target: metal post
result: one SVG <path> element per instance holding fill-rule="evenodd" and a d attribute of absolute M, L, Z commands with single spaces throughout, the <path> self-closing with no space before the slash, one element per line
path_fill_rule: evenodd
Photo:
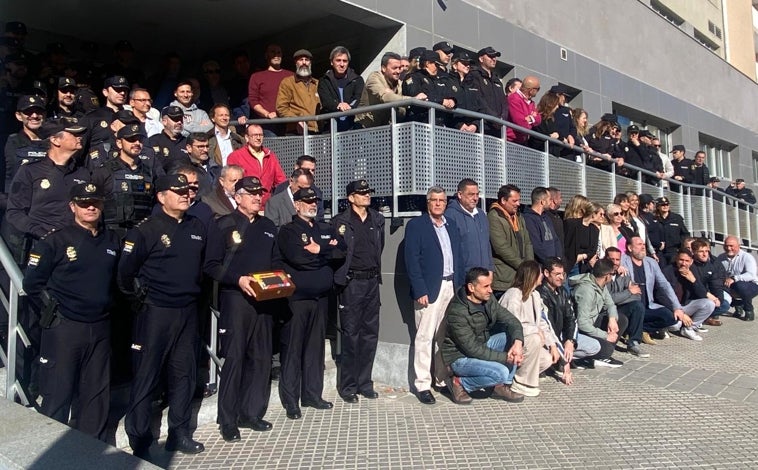
<path fill-rule="evenodd" d="M 546 139 L 544 142 L 544 153 L 543 157 L 544 175 L 544 187 L 551 187 L 550 183 L 549 158 L 549 141 Z"/>
<path fill-rule="evenodd" d="M 337 190 L 336 192 L 338 178 L 337 177 L 337 160 L 335 152 L 336 147 L 337 121 L 335 118 L 330 118 L 330 134 L 331 156 L 331 186 L 332 190 L 331 209 L 331 216 L 333 217 L 338 214 L 338 203 Z"/>
<path fill-rule="evenodd" d="M 436 170 L 434 150 L 435 148 L 435 138 L 436 136 L 434 123 L 436 122 L 435 109 L 433 108 L 429 108 L 429 115 L 430 137 L 429 142 L 430 168 L 431 166 L 430 173 L 432 185 L 436 185 Z M 446 191 L 448 191 L 452 188 L 446 188 Z M 415 158 L 416 152 L 414 152 L 414 160 Z"/>
<path fill-rule="evenodd" d="M 392 107 L 391 110 L 391 121 L 390 128 L 392 144 L 392 217 L 398 217 L 398 193 L 400 188 L 398 171 L 399 167 L 399 146 L 397 133 L 396 108 Z"/>

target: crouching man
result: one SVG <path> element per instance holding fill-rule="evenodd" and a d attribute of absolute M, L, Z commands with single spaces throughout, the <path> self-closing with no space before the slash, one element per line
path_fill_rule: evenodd
<path fill-rule="evenodd" d="M 469 404 L 472 400 L 467 392 L 483 388 L 494 387 L 492 398 L 515 402 L 523 402 L 523 396 L 511 390 L 511 386 L 517 367 L 523 359 L 523 334 L 521 322 L 507 310 L 498 304 L 492 295 L 492 274 L 485 268 L 476 267 L 466 272 L 465 285 L 460 288 L 447 307 L 446 314 L 448 325 L 447 332 L 441 350 L 444 362 L 451 368 L 453 376 L 447 381 L 454 403 Z M 490 335 L 490 332 L 497 322 L 504 325 L 505 332 Z"/>

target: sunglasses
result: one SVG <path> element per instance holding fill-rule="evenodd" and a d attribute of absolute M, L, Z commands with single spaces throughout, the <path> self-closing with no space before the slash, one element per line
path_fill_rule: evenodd
<path fill-rule="evenodd" d="M 618 216 L 623 214 L 620 212 L 614 212 L 610 214 L 613 216 Z"/>
<path fill-rule="evenodd" d="M 188 190 L 191 191 L 197 192 L 199 189 L 199 185 L 195 184 L 192 184 L 188 185 Z"/>

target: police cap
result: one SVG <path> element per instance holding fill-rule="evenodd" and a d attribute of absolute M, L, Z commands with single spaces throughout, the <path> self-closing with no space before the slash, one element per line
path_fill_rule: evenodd
<path fill-rule="evenodd" d="M 549 91 L 550 93 L 557 94 L 568 95 L 569 91 L 567 87 L 561 84 L 557 84 L 552 86 Z"/>
<path fill-rule="evenodd" d="M 672 153 L 675 151 L 681 151 L 685 153 L 686 153 L 686 150 L 684 145 L 674 145 L 670 153 Z"/>
<path fill-rule="evenodd" d="M 67 77 L 60 77 L 58 80 L 58 89 L 60 90 L 68 88 L 75 88 L 78 86 L 77 85 L 76 81 L 71 78 Z"/>
<path fill-rule="evenodd" d="M 670 202 L 668 198 L 664 196 L 665 197 L 660 197 L 657 199 L 656 200 L 656 206 L 659 206 L 670 205 Z"/>
<path fill-rule="evenodd" d="M 480 57 L 486 55 L 492 58 L 499 57 L 501 56 L 501 53 L 497 51 L 492 47 L 488 46 L 483 48 L 478 51 L 477 56 Z"/>
<path fill-rule="evenodd" d="M 76 202 L 92 200 L 96 200 L 101 201 L 105 199 L 104 195 L 100 188 L 92 183 L 80 183 L 72 187 L 69 194 L 71 202 Z"/>
<path fill-rule="evenodd" d="M 26 63 L 28 59 L 28 55 L 24 52 L 18 52 L 11 54 L 7 55 L 4 60 L 5 63 L 14 63 L 19 64 Z"/>
<path fill-rule="evenodd" d="M 86 131 L 86 127 L 79 125 L 77 118 L 66 117 L 62 117 L 57 119 L 46 120 L 42 125 L 38 134 L 43 139 L 48 138 L 60 132 L 65 131 L 75 135 L 81 134 Z"/>
<path fill-rule="evenodd" d="M 442 51 L 446 54 L 451 54 L 454 50 L 452 45 L 448 42 L 447 41 L 443 41 L 435 44 L 432 49 L 434 51 Z"/>
<path fill-rule="evenodd" d="M 644 193 L 639 195 L 639 202 L 641 207 L 645 207 L 652 202 L 656 200 L 649 194 Z"/>
<path fill-rule="evenodd" d="M 46 49 L 48 53 L 55 54 L 67 54 L 67 51 L 63 43 L 59 42 L 51 42 L 53 43 L 48 43 Z"/>
<path fill-rule="evenodd" d="M 177 106 L 165 106 L 161 111 L 161 117 L 167 116 L 175 120 L 179 118 L 183 118 L 184 114 L 181 108 Z"/>
<path fill-rule="evenodd" d="M 472 61 L 472 59 L 470 55 L 467 51 L 461 51 L 457 53 L 456 53 L 452 59 L 453 62 L 461 62 L 470 64 Z"/>
<path fill-rule="evenodd" d="M 36 108 L 40 109 L 44 111 L 45 107 L 45 103 L 40 97 L 32 95 L 23 95 L 18 99 L 16 110 L 21 112 L 25 111 L 29 109 Z"/>
<path fill-rule="evenodd" d="M 411 49 L 408 55 L 409 60 L 411 60 L 415 58 L 420 58 L 422 54 L 426 51 L 426 48 L 422 47 L 417 47 Z"/>
<path fill-rule="evenodd" d="M 117 41 L 115 45 L 114 46 L 114 50 L 119 51 L 134 51 L 134 49 L 130 41 L 122 39 L 122 40 Z"/>
<path fill-rule="evenodd" d="M 126 78 L 122 76 L 117 75 L 113 76 L 107 78 L 104 82 L 104 88 L 110 87 L 116 89 L 129 89 L 129 84 Z"/>
<path fill-rule="evenodd" d="M 618 123 L 618 117 L 616 114 L 610 113 L 606 113 L 602 115 L 601 120 L 602 121 L 612 123 Z"/>
<path fill-rule="evenodd" d="M 312 188 L 308 187 L 309 188 L 302 188 L 297 191 L 293 194 L 293 201 L 301 201 L 310 203 L 318 200 L 319 199 L 316 193 Z"/>
<path fill-rule="evenodd" d="M 627 134 L 635 133 L 639 133 L 640 131 L 638 126 L 636 125 L 631 125 L 627 127 Z"/>
<path fill-rule="evenodd" d="M 242 190 L 245 190 L 247 193 L 264 192 L 267 190 L 263 187 L 259 178 L 251 176 L 241 178 L 235 184 L 235 192 Z"/>
<path fill-rule="evenodd" d="M 173 174 L 171 175 L 165 175 L 158 178 L 155 183 L 155 188 L 156 192 L 170 191 L 178 193 L 185 193 L 189 191 L 189 185 L 186 176 L 182 174 Z"/>
<path fill-rule="evenodd" d="M 346 187 L 346 195 L 348 196 L 354 193 L 359 192 L 372 193 L 376 191 L 370 187 L 368 182 L 364 179 L 360 179 L 349 183 Z"/>
<path fill-rule="evenodd" d="M 135 116 L 131 110 L 124 109 L 117 111 L 114 118 L 124 124 L 136 124 L 140 123 L 139 119 Z"/>
<path fill-rule="evenodd" d="M 128 124 L 121 128 L 117 133 L 117 138 L 122 139 L 130 138 L 135 136 L 146 137 L 146 134 L 141 125 L 136 123 L 134 124 Z"/>
<path fill-rule="evenodd" d="M 426 50 L 424 50 L 419 59 L 419 64 L 421 65 L 425 63 L 426 62 L 436 62 L 439 57 L 438 56 L 434 51 Z"/>

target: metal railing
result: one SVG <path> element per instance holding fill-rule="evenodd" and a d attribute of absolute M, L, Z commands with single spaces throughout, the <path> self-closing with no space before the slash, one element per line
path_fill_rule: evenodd
<path fill-rule="evenodd" d="M 311 121 L 330 121 L 330 133 L 310 135 L 305 125 L 304 135 L 266 138 L 263 144 L 276 152 L 283 168 L 292 168 L 297 157 L 302 154 L 312 155 L 319 161 L 316 181 L 329 203 L 330 214 L 338 213 L 341 191 L 349 182 L 365 177 L 376 190 L 375 198 L 387 200 L 385 215 L 399 217 L 418 215 L 420 207 L 401 207 L 401 198 L 425 195 L 428 188 L 435 183 L 451 191 L 462 178 L 473 178 L 480 184 L 482 210 L 486 210 L 486 199 L 495 199 L 500 186 L 507 183 L 517 184 L 524 191 L 540 186 L 560 188 L 564 194 L 582 194 L 599 203 L 610 202 L 617 193 L 625 191 L 669 197 L 673 210 L 681 214 L 692 233 L 702 233 L 717 242 L 728 234 L 737 236 L 746 248 L 758 248 L 758 218 L 753 215 L 756 207 L 719 192 L 719 200 L 710 197 L 711 189 L 668 180 L 683 189 L 679 192 L 646 183 L 645 176 L 656 176 L 649 171 L 626 164 L 638 174 L 632 179 L 616 174 L 616 161 L 611 159 L 611 172 L 550 155 L 547 147 L 551 144 L 572 150 L 578 155 L 588 155 L 582 148 L 564 143 L 494 117 L 458 108 L 453 113 L 478 121 L 479 133 L 468 133 L 435 125 L 437 114 L 451 112 L 440 105 L 412 99 L 341 112 L 304 117 L 248 120 L 248 124 L 269 124 Z M 9 314 L 8 356 L 0 356 L 7 367 L 6 397 L 13 399 L 14 392 L 27 405 L 22 388 L 15 379 L 16 335 L 26 346 L 30 343 L 17 318 L 18 295 L 23 295 L 21 274 L 4 242 L 0 241 L 0 260 L 10 276 L 9 295 L 2 301 Z M 391 123 L 376 127 L 337 132 L 336 118 L 387 109 L 391 112 Z M 216 355 L 218 310 L 211 309 L 211 339 L 206 348 L 216 367 L 210 370 L 211 384 L 224 362 Z M 410 105 L 429 108 L 429 122 L 398 122 L 396 109 Z M 508 142 L 504 134 L 509 127 L 545 142 L 543 151 Z M 486 135 L 483 131 L 485 121 L 502 125 L 500 137 Z M 590 151 L 590 154 L 608 160 L 605 156 Z M 696 189 L 703 192 L 694 196 Z"/>

